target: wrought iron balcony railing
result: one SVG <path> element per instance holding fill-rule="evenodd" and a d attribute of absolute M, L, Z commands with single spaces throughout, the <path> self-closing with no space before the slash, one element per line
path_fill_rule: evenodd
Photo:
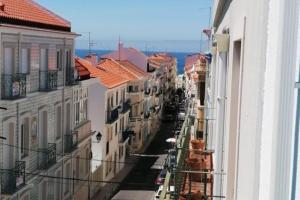
<path fill-rule="evenodd" d="M 72 133 L 70 134 L 65 135 L 65 152 L 67 153 L 71 153 L 77 148 L 78 142 L 78 131 L 72 131 L 74 132 L 70 132 Z"/>
<path fill-rule="evenodd" d="M 120 139 L 120 143 L 124 143 L 131 135 L 134 135 L 134 131 L 133 131 L 128 128 L 122 132 L 122 137 Z"/>
<path fill-rule="evenodd" d="M 56 144 L 54 143 L 49 143 L 47 148 L 42 148 L 38 149 L 38 169 L 44 170 L 48 169 L 53 165 L 56 163 Z"/>
<path fill-rule="evenodd" d="M 25 170 L 25 161 L 16 161 L 15 167 L 11 169 L 2 169 L 1 189 L 1 193 L 4 194 L 12 194 L 16 192 L 18 190 L 22 188 L 25 184 L 25 175 L 26 177 Z"/>
<path fill-rule="evenodd" d="M 39 78 L 40 83 L 39 86 L 40 91 L 49 91 L 56 90 L 57 88 L 58 75 L 58 71 L 56 70 L 48 70 L 44 71 L 40 71 Z"/>
<path fill-rule="evenodd" d="M 2 74 L 2 84 L 1 93 L 2 99 L 16 99 L 26 97 L 26 74 L 20 73 L 16 74 Z"/>
<path fill-rule="evenodd" d="M 130 105 L 130 100 L 126 100 L 128 101 L 123 102 L 121 108 L 121 110 L 120 110 L 122 114 L 125 113 L 130 110 L 131 106 Z"/>
<path fill-rule="evenodd" d="M 78 84 L 77 78 L 75 76 L 75 69 L 70 67 L 67 67 L 66 70 L 66 80 L 65 78 L 66 82 L 66 85 L 74 85 Z"/>
<path fill-rule="evenodd" d="M 107 118 L 106 122 L 109 124 L 111 124 L 117 120 L 119 116 L 119 113 L 118 108 L 116 108 L 110 111 L 107 111 Z"/>

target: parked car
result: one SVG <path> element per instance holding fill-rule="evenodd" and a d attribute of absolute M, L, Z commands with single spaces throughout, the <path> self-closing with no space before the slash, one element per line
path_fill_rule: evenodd
<path fill-rule="evenodd" d="M 155 184 L 158 185 L 163 185 L 164 183 L 165 178 L 167 173 L 167 171 L 168 170 L 165 169 L 161 170 L 161 171 L 157 177 L 155 181 Z"/>
<path fill-rule="evenodd" d="M 163 189 L 163 185 L 162 185 L 160 186 L 159 186 L 158 190 L 157 190 L 155 195 L 154 200 L 159 200 L 160 198 L 161 193 Z M 175 191 L 175 187 L 174 186 L 170 186 L 170 191 L 168 187 L 167 189 L 167 192 L 174 192 Z"/>

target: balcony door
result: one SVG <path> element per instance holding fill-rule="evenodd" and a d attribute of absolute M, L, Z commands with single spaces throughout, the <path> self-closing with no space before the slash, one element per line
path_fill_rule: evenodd
<path fill-rule="evenodd" d="M 14 73 L 14 48 L 4 48 L 4 74 L 10 75 Z"/>
<path fill-rule="evenodd" d="M 5 129 L 6 130 L 4 133 L 4 137 L 7 138 L 7 139 L 3 141 L 6 145 L 4 146 L 4 150 L 3 154 L 4 158 L 3 163 L 3 168 L 6 169 L 10 169 L 14 167 L 15 162 L 14 156 L 15 158 L 14 151 L 15 153 L 14 148 L 15 143 L 14 138 L 15 138 L 14 134 L 15 130 L 14 123 L 8 123 Z"/>
<path fill-rule="evenodd" d="M 39 148 L 47 148 L 47 134 L 48 136 L 47 132 L 48 128 L 47 130 L 47 111 L 40 111 L 39 114 L 39 135 L 38 133 L 39 141 Z"/>
<path fill-rule="evenodd" d="M 40 51 L 40 86 L 41 88 L 45 88 L 47 87 L 46 83 L 47 85 L 47 78 L 48 62 L 48 50 L 44 48 L 43 47 Z"/>

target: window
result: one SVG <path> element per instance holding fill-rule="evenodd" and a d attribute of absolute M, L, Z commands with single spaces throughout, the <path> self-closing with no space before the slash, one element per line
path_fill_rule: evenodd
<path fill-rule="evenodd" d="M 118 131 L 118 123 L 116 123 L 115 126 L 115 135 L 117 135 Z"/>
<path fill-rule="evenodd" d="M 57 140 L 61 138 L 62 132 L 62 117 L 61 110 L 61 106 L 58 106 L 56 110 L 56 138 Z"/>
<path fill-rule="evenodd" d="M 83 88 L 83 89 L 75 91 L 74 94 L 74 111 L 75 125 L 79 125 L 78 124 L 87 120 L 88 101 L 88 99 L 87 88 Z"/>
<path fill-rule="evenodd" d="M 58 70 L 62 70 L 62 66 L 63 68 L 62 63 L 62 50 L 61 49 L 57 49 L 56 54 L 56 65 Z"/>
<path fill-rule="evenodd" d="M 80 177 L 79 178 L 80 166 L 80 159 L 79 155 L 77 156 L 76 157 L 76 167 L 75 176 L 77 180 L 76 182 L 78 182 L 78 180 Z"/>
<path fill-rule="evenodd" d="M 14 58 L 14 48 L 4 48 L 4 74 L 13 74 L 14 72 L 14 65 L 15 67 Z"/>
<path fill-rule="evenodd" d="M 71 171 L 71 166 L 69 162 L 66 166 L 66 170 L 65 168 L 66 172 L 66 175 L 67 179 L 65 181 L 65 192 L 63 193 L 68 194 L 70 191 L 70 185 Z"/>
<path fill-rule="evenodd" d="M 114 107 L 113 102 L 114 99 L 112 95 L 111 98 L 111 108 L 113 108 Z"/>
<path fill-rule="evenodd" d="M 40 70 L 43 71 L 47 71 L 48 69 L 48 49 L 42 48 L 40 51 Z"/>
<path fill-rule="evenodd" d="M 110 154 L 109 153 L 109 140 L 107 140 L 106 145 L 106 155 Z"/>
<path fill-rule="evenodd" d="M 131 84 L 129 87 L 128 85 L 128 92 L 132 92 L 133 90 L 133 88 Z"/>
<path fill-rule="evenodd" d="M 66 60 L 66 68 L 70 68 L 71 66 L 71 54 L 69 49 L 67 50 L 66 51 L 66 56 L 65 54 Z"/>
<path fill-rule="evenodd" d="M 22 48 L 21 51 L 21 63 L 20 67 L 21 67 L 19 70 L 20 73 L 28 74 L 30 69 L 30 49 L 28 48 Z"/>
<path fill-rule="evenodd" d="M 139 86 L 135 86 L 134 88 L 134 92 L 138 92 L 139 88 Z"/>
<path fill-rule="evenodd" d="M 117 90 L 116 95 L 116 105 L 119 105 L 118 99 L 120 99 L 118 97 L 119 95 Z"/>
<path fill-rule="evenodd" d="M 30 119 L 26 118 L 21 125 L 21 153 L 21 157 L 24 158 L 24 157 L 28 156 L 29 142 L 29 120 Z"/>
<path fill-rule="evenodd" d="M 61 183 L 61 177 L 60 179 L 61 175 L 61 171 L 59 171 L 55 174 L 57 175 L 55 176 L 59 178 L 56 178 L 55 183 L 56 181 L 56 193 L 55 191 L 56 195 L 56 198 L 54 199 L 59 200 L 61 199 L 61 186 L 60 181 Z"/>

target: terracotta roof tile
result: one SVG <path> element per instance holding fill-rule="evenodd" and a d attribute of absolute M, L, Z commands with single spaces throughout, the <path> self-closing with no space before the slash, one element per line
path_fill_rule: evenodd
<path fill-rule="evenodd" d="M 99 78 L 100 82 L 101 83 L 106 87 L 110 89 L 116 87 L 117 87 L 128 82 L 128 79 L 124 78 L 124 77 L 117 74 L 111 72 L 103 68 L 97 67 L 98 66 L 93 66 L 92 63 L 84 59 L 80 58 L 75 58 L 75 61 L 77 65 L 82 67 L 86 69 L 90 74 L 90 77 Z"/>
<path fill-rule="evenodd" d="M 98 66 L 102 68 L 115 74 L 117 74 L 129 80 L 137 80 L 145 78 L 148 75 L 132 63 L 128 61 L 117 61 L 110 59 L 103 59 L 99 62 Z"/>
<path fill-rule="evenodd" d="M 206 62 L 205 58 L 202 54 L 198 53 L 196 54 L 186 56 L 185 61 L 185 69 L 187 70 L 191 69 L 193 64 L 196 64 L 199 59 L 200 61 L 200 62 L 204 63 Z"/>
<path fill-rule="evenodd" d="M 7 23 L 12 23 L 16 21 L 24 22 L 32 22 L 34 23 L 50 25 L 59 27 L 63 27 L 69 29 L 71 27 L 69 22 L 43 7 L 31 0 L 0 0 L 0 4 L 2 5 L 2 9 L 0 9 L 0 19 L 6 19 L 11 20 Z"/>

